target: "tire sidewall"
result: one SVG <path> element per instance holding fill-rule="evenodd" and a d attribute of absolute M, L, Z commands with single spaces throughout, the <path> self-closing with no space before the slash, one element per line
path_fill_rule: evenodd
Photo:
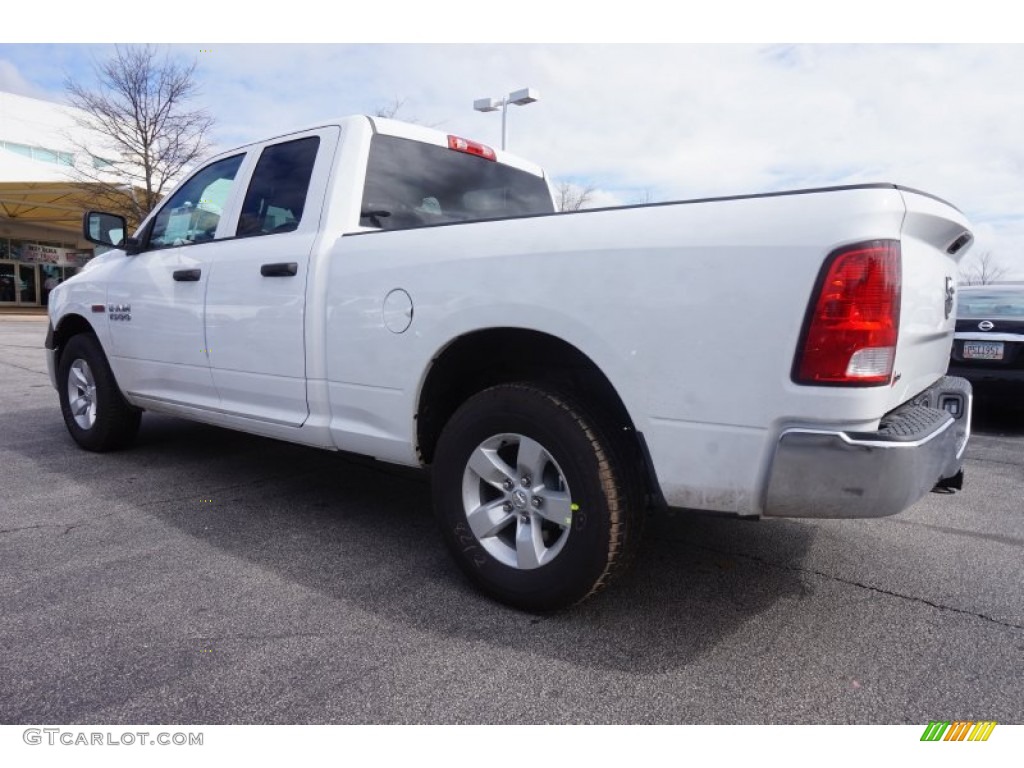
<path fill-rule="evenodd" d="M 111 446 L 112 415 L 121 396 L 98 341 L 90 334 L 79 334 L 69 340 L 60 357 L 57 379 L 61 410 L 67 428 L 72 437 L 81 447 L 94 451 L 101 451 Z M 92 426 L 86 430 L 78 425 L 70 409 L 68 376 L 71 368 L 77 360 L 82 360 L 89 366 L 95 385 L 96 418 Z"/>
<path fill-rule="evenodd" d="M 608 458 L 594 446 L 595 431 L 589 420 L 565 397 L 526 386 L 501 386 L 478 394 L 458 410 L 446 427 L 437 448 L 433 480 L 435 509 L 445 540 L 461 568 L 484 590 L 506 603 L 535 610 L 547 610 L 575 603 L 589 594 L 605 572 L 612 557 L 610 547 L 612 519 L 619 511 L 611 508 L 614 503 Z M 538 441 L 560 467 L 576 508 L 566 543 L 551 562 L 532 570 L 517 569 L 503 564 L 489 554 L 469 528 L 462 497 L 463 475 L 471 453 L 486 439 L 502 433 L 517 433 Z"/>

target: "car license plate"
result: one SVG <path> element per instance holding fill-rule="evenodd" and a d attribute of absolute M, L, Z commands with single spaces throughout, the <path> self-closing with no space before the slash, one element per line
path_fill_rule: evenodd
<path fill-rule="evenodd" d="M 989 360 L 1003 360 L 1003 342 L 964 342 L 963 351 L 963 359 Z"/>

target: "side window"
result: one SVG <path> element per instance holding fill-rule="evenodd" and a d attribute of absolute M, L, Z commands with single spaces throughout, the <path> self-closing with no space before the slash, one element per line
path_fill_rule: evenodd
<path fill-rule="evenodd" d="M 243 202 L 236 233 L 240 237 L 274 234 L 293 231 L 298 227 L 301 220 L 319 143 L 319 137 L 308 137 L 266 147 L 262 152 Z"/>
<path fill-rule="evenodd" d="M 213 239 L 224 207 L 228 200 L 236 173 L 243 159 L 244 153 L 215 162 L 201 170 L 187 181 L 172 197 L 156 216 L 146 247 L 155 249 L 206 242 Z"/>

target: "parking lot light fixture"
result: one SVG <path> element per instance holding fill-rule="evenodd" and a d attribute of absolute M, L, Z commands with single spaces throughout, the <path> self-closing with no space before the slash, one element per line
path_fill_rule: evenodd
<path fill-rule="evenodd" d="M 502 123 L 501 146 L 502 150 L 507 149 L 507 108 L 509 104 L 523 106 L 538 101 L 540 97 L 539 91 L 532 88 L 525 88 L 513 92 L 502 98 L 483 98 L 474 100 L 474 110 L 481 112 L 491 112 L 500 110 L 502 114 Z"/>

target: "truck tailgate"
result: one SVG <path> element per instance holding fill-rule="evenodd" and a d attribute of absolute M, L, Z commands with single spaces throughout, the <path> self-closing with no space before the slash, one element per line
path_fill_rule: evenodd
<path fill-rule="evenodd" d="M 900 189 L 907 209 L 901 231 L 902 289 L 899 337 L 890 396 L 890 407 L 894 408 L 928 387 L 947 371 L 955 324 L 958 263 L 970 248 L 971 236 L 966 218 L 956 209 L 947 203 L 922 193 Z"/>

